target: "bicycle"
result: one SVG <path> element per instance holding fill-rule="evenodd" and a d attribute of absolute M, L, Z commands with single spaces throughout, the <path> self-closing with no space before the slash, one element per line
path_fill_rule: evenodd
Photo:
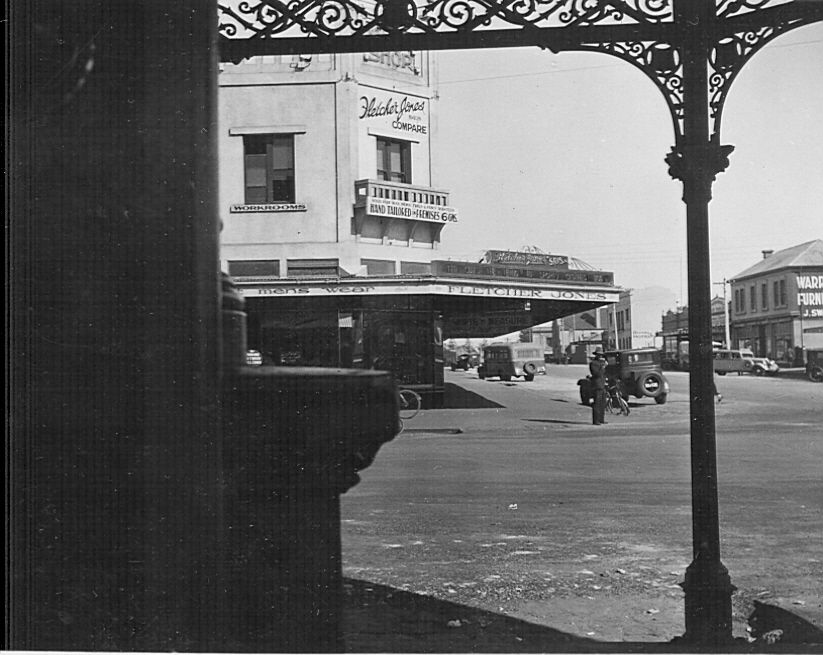
<path fill-rule="evenodd" d="M 609 382 L 606 393 L 606 404 L 605 409 L 611 414 L 629 415 L 630 409 L 627 402 L 622 394 L 619 381 Z"/>
<path fill-rule="evenodd" d="M 405 388 L 398 389 L 399 404 L 400 433 L 404 428 L 404 421 L 415 417 L 421 409 L 422 403 L 421 397 L 418 393 L 411 389 Z"/>

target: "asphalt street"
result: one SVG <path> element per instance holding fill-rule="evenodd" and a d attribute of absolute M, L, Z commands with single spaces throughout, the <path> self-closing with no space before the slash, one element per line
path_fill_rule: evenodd
<path fill-rule="evenodd" d="M 591 426 L 591 409 L 580 405 L 576 380 L 585 374 L 585 367 L 552 365 L 532 382 L 479 380 L 475 371 L 445 372 L 448 388 L 461 407 L 426 411 L 406 422 L 404 431 L 383 447 L 358 484 L 342 498 L 343 569 L 349 587 L 395 590 L 450 603 L 450 614 L 439 617 L 455 630 L 467 629 L 467 618 L 460 619 L 461 609 L 478 608 L 598 642 L 663 642 L 684 633 L 683 593 L 679 585 L 692 556 L 688 373 L 666 373 L 673 389 L 666 404 L 632 398 L 630 416 L 607 415 L 607 426 Z M 822 627 L 823 533 L 823 431 L 821 425 L 823 386 L 797 378 L 736 376 L 717 377 L 723 399 L 716 411 L 722 560 L 738 590 L 733 596 L 734 636 L 752 641 L 750 617 L 757 601 L 783 607 L 814 625 Z"/>

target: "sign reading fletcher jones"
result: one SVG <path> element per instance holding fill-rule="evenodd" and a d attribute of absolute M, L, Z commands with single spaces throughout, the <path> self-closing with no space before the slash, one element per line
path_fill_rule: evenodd
<path fill-rule="evenodd" d="M 445 206 L 411 202 L 398 200 L 369 197 L 366 203 L 366 213 L 375 216 L 394 218 L 402 218 L 412 220 L 419 220 L 440 223 L 458 223 L 457 213 L 454 208 Z"/>

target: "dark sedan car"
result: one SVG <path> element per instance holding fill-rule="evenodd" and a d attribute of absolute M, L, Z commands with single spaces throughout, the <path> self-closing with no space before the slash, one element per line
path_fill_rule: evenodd
<path fill-rule="evenodd" d="M 669 383 L 662 371 L 660 351 L 654 348 L 645 348 L 632 350 L 616 351 L 606 351 L 605 356 L 607 362 L 606 371 L 606 376 L 614 380 L 619 380 L 624 399 L 633 396 L 640 398 L 648 397 L 654 399 L 657 404 L 665 404 L 670 388 Z M 592 402 L 594 395 L 590 377 L 578 380 L 581 402 L 586 405 Z"/>

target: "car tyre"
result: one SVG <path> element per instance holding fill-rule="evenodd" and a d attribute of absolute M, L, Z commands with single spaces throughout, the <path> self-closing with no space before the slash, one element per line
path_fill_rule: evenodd
<path fill-rule="evenodd" d="M 654 399 L 657 404 L 661 405 L 666 403 L 667 401 L 667 394 L 660 394 Z"/>
<path fill-rule="evenodd" d="M 664 380 L 660 373 L 653 371 L 643 373 L 637 380 L 636 385 L 636 389 L 641 395 L 646 396 L 659 397 L 646 391 L 646 384 L 648 380 L 653 379 L 656 381 L 658 389 L 662 392 L 664 385 Z"/>
<path fill-rule="evenodd" d="M 724 376 L 726 375 L 726 371 L 717 371 L 717 374 L 720 376 Z"/>
<path fill-rule="evenodd" d="M 481 380 L 485 379 L 485 369 L 483 366 L 479 366 L 481 367 L 478 367 L 478 376 Z"/>
<path fill-rule="evenodd" d="M 528 373 L 524 375 L 524 379 L 529 382 L 534 380 L 534 374 L 528 374 Z"/>
<path fill-rule="evenodd" d="M 808 376 L 809 380 L 813 382 L 823 382 L 823 367 L 819 366 L 815 366 L 809 369 Z"/>
<path fill-rule="evenodd" d="M 753 368 L 753 374 L 756 376 L 763 376 L 765 372 L 765 371 L 762 367 L 758 366 L 757 366 Z"/>

